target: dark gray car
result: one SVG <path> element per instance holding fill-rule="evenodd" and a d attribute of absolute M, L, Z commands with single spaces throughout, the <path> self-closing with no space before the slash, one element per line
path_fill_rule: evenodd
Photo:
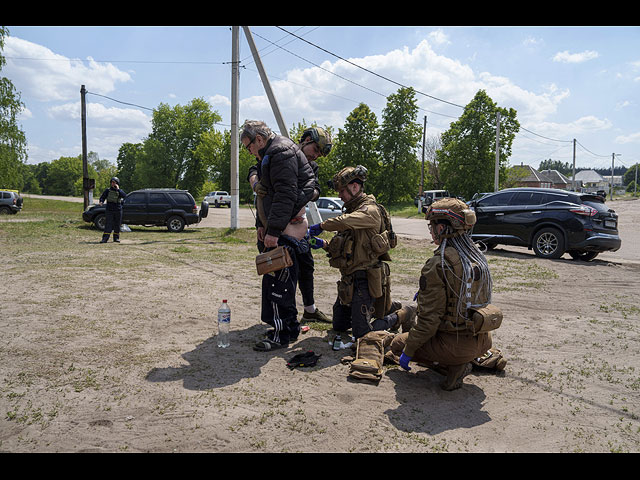
<path fill-rule="evenodd" d="M 0 190 L 0 214 L 15 214 L 19 212 L 22 208 L 23 200 L 17 191 Z"/>

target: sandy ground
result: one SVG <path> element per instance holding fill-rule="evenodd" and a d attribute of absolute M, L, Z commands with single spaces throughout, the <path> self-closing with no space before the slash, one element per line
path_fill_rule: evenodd
<path fill-rule="evenodd" d="M 94 245 L 78 247 L 77 257 L 95 255 L 93 261 L 53 260 L 25 253 L 4 260 L 4 281 L 13 291 L 1 299 L 0 384 L 0 451 L 13 452 L 640 452 L 640 200 L 607 202 L 619 213 L 622 250 L 601 255 L 591 262 L 540 259 L 524 248 L 498 248 L 489 254 L 495 281 L 494 302 L 503 309 L 505 321 L 492 337 L 509 362 L 503 374 L 472 372 L 458 391 L 446 392 L 439 388 L 440 374 L 415 364 L 410 373 L 389 365 L 379 384 L 351 380 L 342 359 L 349 351 L 332 351 L 328 344 L 333 333 L 312 329 L 287 349 L 269 353 L 254 352 L 250 347 L 266 328 L 258 321 L 259 285 L 249 252 L 245 263 L 175 261 L 154 266 L 151 245 L 134 244 L 123 235 L 122 245 L 108 244 L 102 252 Z M 336 272 L 321 266 L 316 277 L 316 304 L 329 315 L 335 296 Z M 232 311 L 231 347 L 222 350 L 216 346 L 215 315 L 221 298 L 228 298 Z M 133 250 L 140 259 L 140 273 L 121 278 L 106 265 L 116 248 Z M 404 242 L 425 243 L 425 222 L 394 220 L 394 225 Z M 393 279 L 394 298 L 406 303 L 417 289 L 417 272 Z M 289 370 L 285 362 L 295 354 L 310 349 L 322 355 L 316 366 Z M 213 209 L 201 226 L 229 227 L 229 209 Z M 252 212 L 241 208 L 241 226 L 253 224 Z"/>

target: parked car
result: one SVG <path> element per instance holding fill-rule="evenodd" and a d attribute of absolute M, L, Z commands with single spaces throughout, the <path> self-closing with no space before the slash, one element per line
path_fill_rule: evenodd
<path fill-rule="evenodd" d="M 450 197 L 449 191 L 445 190 L 429 190 L 423 192 L 422 197 L 419 195 L 416 196 L 414 200 L 414 205 L 418 206 L 420 199 L 422 199 L 422 205 L 429 205 L 435 201 L 444 198 Z"/>
<path fill-rule="evenodd" d="M 329 218 L 333 218 L 342 214 L 343 202 L 340 198 L 336 197 L 320 197 L 315 202 L 318 208 L 319 213 L 321 217 L 322 221 L 324 221 Z M 309 206 L 306 207 L 307 216 L 309 216 Z"/>
<path fill-rule="evenodd" d="M 216 191 L 214 192 L 210 192 L 204 199 L 207 203 L 212 204 L 218 209 L 221 205 L 227 205 L 230 209 L 231 205 L 231 196 L 225 191 Z"/>
<path fill-rule="evenodd" d="M 166 226 L 170 232 L 181 232 L 186 225 L 196 224 L 208 215 L 208 203 L 204 200 L 199 211 L 192 195 L 187 190 L 169 189 L 150 189 L 136 190 L 128 194 L 123 202 L 122 224 L 131 225 L 158 226 Z M 100 230 L 104 230 L 106 206 L 92 205 L 85 210 L 82 216 L 84 221 L 92 223 Z"/>
<path fill-rule="evenodd" d="M 558 258 L 568 252 L 574 259 L 591 260 L 604 251 L 617 251 L 621 245 L 621 240 L 618 234 L 618 215 L 604 204 L 602 197 L 594 194 L 574 192 L 556 189 L 536 188 L 511 188 L 482 196 L 469 202 L 476 214 L 477 220 L 471 234 L 474 241 L 482 241 L 490 249 L 499 244 L 522 246 L 532 249 L 537 256 L 544 258 Z"/>
<path fill-rule="evenodd" d="M 17 214 L 22 208 L 23 200 L 18 191 L 12 190 L 0 190 L 0 214 Z"/>

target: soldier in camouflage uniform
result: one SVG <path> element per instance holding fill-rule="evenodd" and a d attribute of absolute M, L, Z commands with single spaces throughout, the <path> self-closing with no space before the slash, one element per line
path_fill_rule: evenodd
<path fill-rule="evenodd" d="M 446 390 L 453 390 L 462 387 L 463 378 L 472 370 L 472 364 L 502 371 L 506 363 L 499 350 L 491 349 L 492 340 L 490 331 L 478 332 L 477 323 L 473 324 L 473 309 L 492 308 L 497 311 L 501 321 L 502 316 L 498 309 L 490 305 L 492 283 L 487 261 L 468 234 L 475 222 L 475 213 L 463 202 L 454 198 L 446 198 L 433 203 L 425 214 L 433 240 L 438 247 L 422 269 L 419 285 L 416 325 L 407 333 L 396 335 L 390 346 L 391 352 L 403 369 L 410 370 L 409 361 L 421 362 L 447 376 L 441 387 Z"/>
<path fill-rule="evenodd" d="M 351 328 L 356 341 L 371 331 L 397 329 L 402 325 L 406 332 L 411 321 L 415 316 L 415 309 L 411 307 L 402 307 L 396 304 L 394 313 L 389 313 L 392 309 L 390 286 L 389 265 L 385 262 L 390 260 L 388 253 L 389 249 L 394 247 L 396 242 L 388 213 L 384 207 L 376 202 L 375 197 L 364 192 L 367 170 L 361 165 L 354 167 L 345 167 L 333 177 L 332 186 L 343 200 L 345 213 L 337 217 L 328 219 L 309 228 L 311 248 L 323 248 L 328 252 L 329 262 L 332 267 L 338 268 L 342 276 L 338 282 L 338 297 L 333 306 L 333 330 L 344 332 Z M 315 237 L 323 231 L 333 231 L 338 232 L 329 242 Z"/>

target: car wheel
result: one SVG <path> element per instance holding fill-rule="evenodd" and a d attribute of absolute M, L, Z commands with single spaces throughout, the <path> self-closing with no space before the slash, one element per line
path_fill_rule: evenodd
<path fill-rule="evenodd" d="M 597 256 L 599 252 L 587 252 L 573 251 L 569 251 L 570 256 L 575 260 L 589 261 L 593 259 Z"/>
<path fill-rule="evenodd" d="M 543 228 L 534 235 L 532 247 L 536 255 L 542 258 L 549 258 L 556 259 L 561 257 L 564 253 L 564 239 L 561 232 L 554 228 Z"/>
<path fill-rule="evenodd" d="M 173 216 L 168 219 L 166 224 L 169 231 L 175 233 L 180 232 L 184 229 L 185 223 L 184 219 L 182 217 L 178 216 Z"/>
<path fill-rule="evenodd" d="M 219 204 L 216 200 L 214 203 L 214 207 L 217 208 L 219 208 L 220 205 Z"/>
<path fill-rule="evenodd" d="M 2 207 L 1 209 L 0 207 L 0 215 L 2 215 L 7 214 L 7 215 L 11 213 L 11 211 L 10 209 L 6 207 Z"/>
<path fill-rule="evenodd" d="M 95 226 L 98 230 L 104 231 L 106 224 L 106 215 L 102 214 L 100 214 L 95 217 L 93 222 Z"/>

